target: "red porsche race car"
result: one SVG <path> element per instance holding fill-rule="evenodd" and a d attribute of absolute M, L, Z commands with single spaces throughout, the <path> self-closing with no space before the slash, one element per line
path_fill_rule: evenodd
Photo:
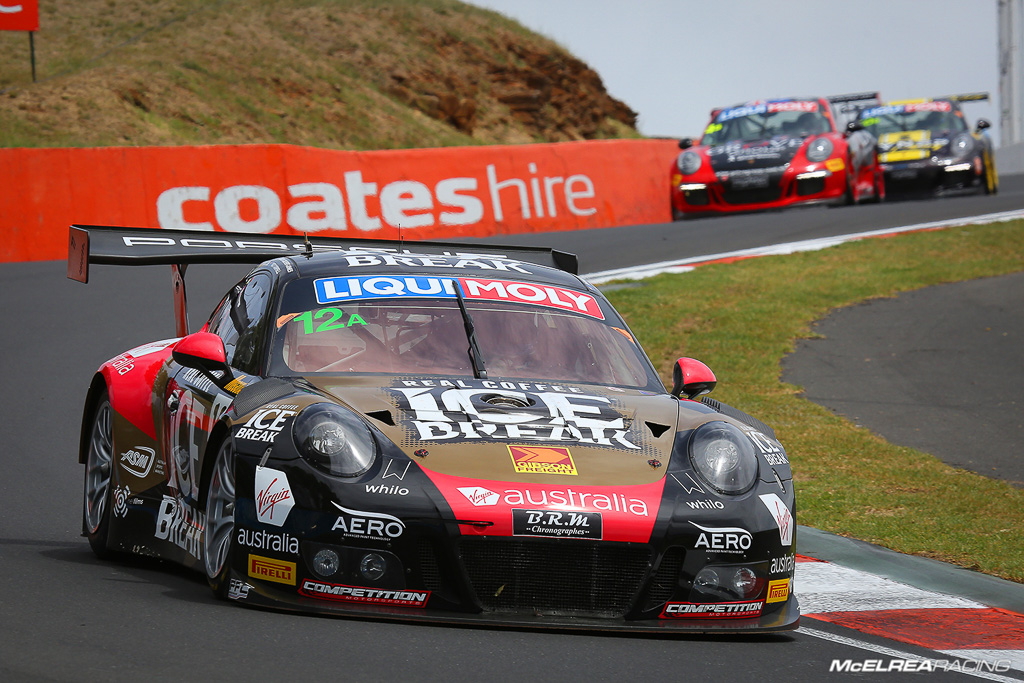
<path fill-rule="evenodd" d="M 875 139 L 858 121 L 845 125 L 841 114 L 856 110 L 865 103 L 879 103 L 878 93 L 860 93 L 823 98 L 792 98 L 754 101 L 714 110 L 699 143 L 687 137 L 679 142 L 681 150 L 670 171 L 672 216 L 674 220 L 710 214 L 783 208 L 791 205 L 823 203 L 840 205 L 885 199 L 884 178 L 877 160 Z"/>

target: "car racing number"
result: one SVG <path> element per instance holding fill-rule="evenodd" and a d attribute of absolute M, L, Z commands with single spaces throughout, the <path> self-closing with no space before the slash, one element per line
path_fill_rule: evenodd
<path fill-rule="evenodd" d="M 168 383 L 165 398 L 165 451 L 167 458 L 168 485 L 182 500 L 194 503 L 199 499 L 200 454 L 205 450 L 211 430 L 230 405 L 232 397 L 219 389 L 209 380 L 194 370 L 187 369 L 180 372 Z"/>

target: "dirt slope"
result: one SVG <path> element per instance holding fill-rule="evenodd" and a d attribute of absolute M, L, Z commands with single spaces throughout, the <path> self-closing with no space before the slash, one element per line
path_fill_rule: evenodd
<path fill-rule="evenodd" d="M 26 32 L 0 32 L 0 147 L 287 143 L 344 149 L 377 149 L 637 137 L 635 111 L 606 93 L 598 74 L 556 44 L 495 13 L 450 0 L 220 0 L 40 0 L 40 30 L 35 34 L 37 82 L 32 83 Z"/>

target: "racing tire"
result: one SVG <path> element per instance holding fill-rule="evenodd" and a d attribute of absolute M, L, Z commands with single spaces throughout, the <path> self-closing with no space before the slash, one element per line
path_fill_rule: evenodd
<path fill-rule="evenodd" d="M 235 488 L 234 469 L 235 455 L 230 438 L 225 438 L 217 450 L 208 486 L 205 505 L 206 527 L 203 537 L 203 564 L 208 583 L 216 596 L 223 599 L 227 599 L 230 582 L 230 574 L 234 552 L 234 528 Z"/>
<path fill-rule="evenodd" d="M 111 510 L 113 503 L 111 484 L 113 465 L 112 420 L 113 412 L 107 391 L 103 392 L 98 398 L 92 416 L 85 466 L 83 506 L 83 529 L 93 552 L 99 559 L 111 559 L 117 555 L 108 548 L 108 544 Z"/>

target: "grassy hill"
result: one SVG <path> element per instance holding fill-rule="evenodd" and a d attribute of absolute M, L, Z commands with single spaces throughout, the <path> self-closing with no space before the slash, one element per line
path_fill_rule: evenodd
<path fill-rule="evenodd" d="M 555 43 L 498 14 L 448 0 L 40 0 L 40 29 L 35 35 L 38 82 L 32 83 L 27 33 L 0 31 L 0 147 L 287 143 L 339 149 L 376 149 L 541 142 L 638 136 L 635 112 L 607 94 L 598 75 Z"/>

